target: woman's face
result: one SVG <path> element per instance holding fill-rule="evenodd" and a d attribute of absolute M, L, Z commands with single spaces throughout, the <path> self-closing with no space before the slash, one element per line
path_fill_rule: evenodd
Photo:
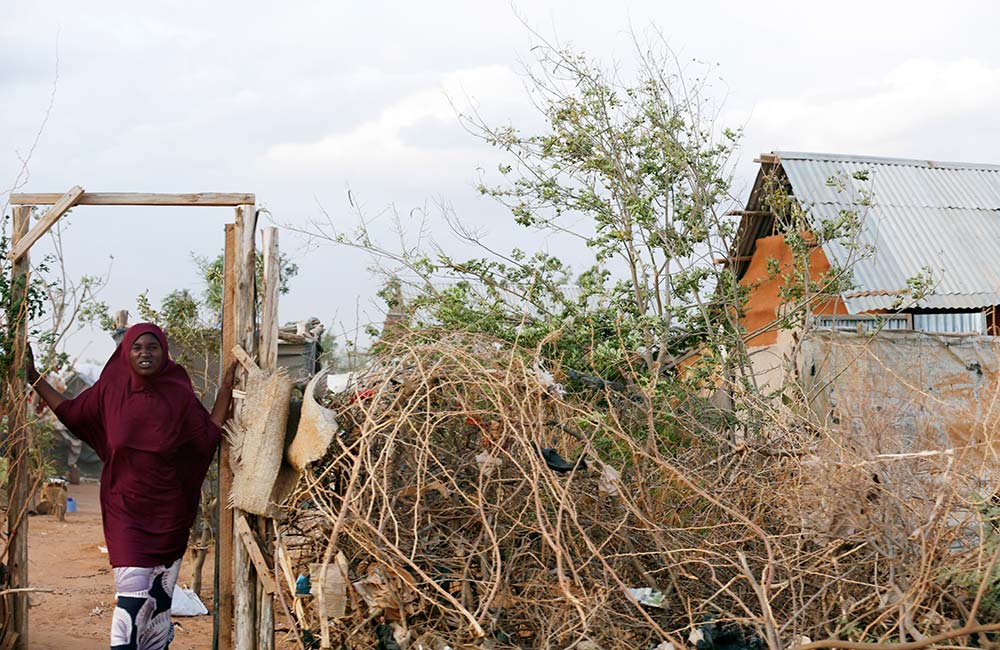
<path fill-rule="evenodd" d="M 162 366 L 163 358 L 163 350 L 156 336 L 149 332 L 138 337 L 133 343 L 129 351 L 129 358 L 132 369 L 140 376 L 149 377 L 157 374 Z"/>

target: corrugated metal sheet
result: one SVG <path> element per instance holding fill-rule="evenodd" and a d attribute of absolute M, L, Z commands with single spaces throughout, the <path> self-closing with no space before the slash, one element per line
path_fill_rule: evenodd
<path fill-rule="evenodd" d="M 987 320 L 984 312 L 966 313 L 946 312 L 942 313 L 913 314 L 913 326 L 915 330 L 935 333 L 986 334 L 987 328 Z"/>
<path fill-rule="evenodd" d="M 858 209 L 863 222 L 854 247 L 840 242 L 824 243 L 824 250 L 833 265 L 852 268 L 858 291 L 845 294 L 844 299 L 852 314 L 870 310 L 913 307 L 937 309 L 968 309 L 1000 304 L 1000 166 L 781 152 L 777 154 L 792 186 L 793 194 L 817 222 L 838 217 L 842 210 Z M 932 293 L 916 303 L 906 298 L 907 280 L 923 273 L 925 267 L 929 269 L 933 283 Z M 858 205 L 866 192 L 871 192 L 871 206 Z M 857 173 L 867 173 L 867 181 L 854 178 Z"/>

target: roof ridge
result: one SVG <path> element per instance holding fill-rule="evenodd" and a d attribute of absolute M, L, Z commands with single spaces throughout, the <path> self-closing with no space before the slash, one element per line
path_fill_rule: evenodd
<path fill-rule="evenodd" d="M 779 159 L 792 160 L 806 160 L 836 162 L 851 162 L 902 166 L 932 168 L 966 169 L 988 171 L 1000 171 L 1000 164 L 971 163 L 965 162 L 937 161 L 932 160 L 841 154 L 810 152 L 784 151 L 774 151 L 770 153 Z"/>

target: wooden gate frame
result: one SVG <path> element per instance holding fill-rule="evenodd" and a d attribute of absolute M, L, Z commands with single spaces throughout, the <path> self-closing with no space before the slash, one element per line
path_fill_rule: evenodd
<path fill-rule="evenodd" d="M 274 370 L 277 359 L 277 297 L 280 284 L 276 227 L 264 230 L 264 299 L 259 333 L 256 309 L 256 235 L 257 215 L 255 194 L 225 193 L 162 194 L 158 193 L 88 193 L 77 185 L 64 194 L 13 193 L 9 203 L 14 206 L 10 255 L 12 302 L 26 300 L 28 284 L 30 248 L 71 208 L 81 205 L 127 206 L 206 206 L 235 208 L 234 223 L 226 224 L 223 285 L 222 370 L 234 360 L 233 347 L 238 344 L 252 356 L 260 350 L 259 364 L 263 370 Z M 257 586 L 260 581 L 247 549 L 234 533 L 234 510 L 228 506 L 233 477 L 229 442 L 224 438 L 219 451 L 219 526 L 216 551 L 213 647 L 217 650 L 272 650 L 274 642 L 273 605 L 269 595 Z M 30 497 L 26 459 L 27 441 L 22 434 L 26 421 L 26 390 L 21 371 L 27 342 L 27 319 L 23 310 L 14 321 L 14 359 L 8 376 L 9 499 L 8 512 L 20 513 L 15 517 L 8 516 L 8 570 L 11 589 L 22 589 L 8 594 L 12 603 L 14 650 L 28 650 L 28 521 L 25 515 Z M 29 231 L 28 227 L 34 206 L 51 206 Z M 245 382 L 245 372 L 238 366 L 237 383 Z M 235 402 L 234 417 L 239 418 L 240 405 Z M 0 645 L 6 639 L 0 629 Z"/>

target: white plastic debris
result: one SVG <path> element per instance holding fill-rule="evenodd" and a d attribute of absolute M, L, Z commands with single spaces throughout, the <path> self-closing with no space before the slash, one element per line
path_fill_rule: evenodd
<path fill-rule="evenodd" d="M 641 588 L 631 588 L 627 589 L 629 597 L 640 604 L 652 607 L 664 608 L 664 594 L 648 587 Z"/>
<path fill-rule="evenodd" d="M 651 650 L 675 650 L 675 646 L 671 642 L 667 641 L 663 641 Z"/>
<path fill-rule="evenodd" d="M 481 469 L 484 477 L 489 478 L 502 464 L 502 459 L 493 456 L 484 450 L 474 458 Z"/>
<path fill-rule="evenodd" d="M 600 494 L 606 496 L 616 496 L 619 492 L 618 486 L 620 478 L 619 472 L 609 465 L 602 464 L 601 472 L 598 484 L 598 489 Z"/>
<path fill-rule="evenodd" d="M 326 377 L 328 393 L 339 394 L 346 391 L 351 382 L 353 377 L 353 373 L 345 373 L 341 374 L 331 374 Z"/>
<path fill-rule="evenodd" d="M 555 381 L 554 375 L 540 364 L 537 364 L 534 369 L 536 378 L 540 385 L 551 395 L 562 397 L 565 393 L 563 386 Z"/>
<path fill-rule="evenodd" d="M 97 548 L 101 554 L 108 554 L 108 550 L 106 546 L 100 546 L 100 544 Z"/>
<path fill-rule="evenodd" d="M 208 611 L 198 596 L 190 589 L 181 587 L 175 583 L 172 598 L 171 615 L 176 616 L 192 616 L 207 615 Z"/>

